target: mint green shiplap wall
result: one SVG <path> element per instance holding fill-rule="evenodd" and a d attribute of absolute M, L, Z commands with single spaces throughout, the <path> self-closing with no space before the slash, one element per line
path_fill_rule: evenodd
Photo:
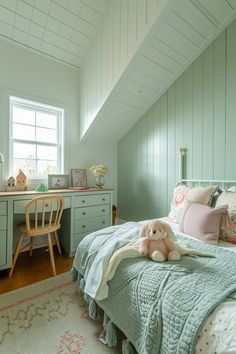
<path fill-rule="evenodd" d="M 163 216 L 167 214 L 174 186 L 178 179 L 178 147 L 185 147 L 187 151 L 185 177 L 191 179 L 236 179 L 236 151 L 235 147 L 236 135 L 236 19 L 203 53 L 181 76 L 170 88 L 151 108 L 120 142 L 118 148 L 118 216 L 123 219 L 130 220 L 138 220 Z"/>

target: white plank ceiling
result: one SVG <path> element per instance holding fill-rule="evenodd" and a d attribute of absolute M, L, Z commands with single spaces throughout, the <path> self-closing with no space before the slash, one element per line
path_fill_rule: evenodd
<path fill-rule="evenodd" d="M 236 0 L 174 0 L 170 9 L 161 16 L 147 36 L 134 57 L 126 69 L 94 120 L 83 137 L 84 141 L 103 141 L 118 142 L 152 105 L 170 86 L 180 75 L 236 16 Z"/>
<path fill-rule="evenodd" d="M 236 0 L 169 0 L 168 11 L 163 11 L 132 59 L 84 136 L 84 141 L 105 141 L 118 142 L 162 94 L 193 61 L 236 16 Z M 89 50 L 111 2 L 119 0 L 0 0 L 0 36 L 55 59 L 75 67 L 80 68 L 88 54 Z M 138 0 L 144 2 L 143 11 L 147 11 L 149 3 L 157 3 L 161 0 Z M 137 20 L 134 15 L 132 27 L 138 29 Z M 125 30 L 117 27 L 117 35 L 121 35 Z M 110 58 L 116 58 L 119 53 L 113 52 Z M 134 5 L 136 0 L 122 0 L 130 2 Z M 117 50 L 114 44 L 113 51 Z"/>
<path fill-rule="evenodd" d="M 75 67 L 80 68 L 85 57 L 86 57 L 92 41 L 96 34 L 108 6 L 109 0 L 0 0 L 0 36 L 43 54 Z"/>

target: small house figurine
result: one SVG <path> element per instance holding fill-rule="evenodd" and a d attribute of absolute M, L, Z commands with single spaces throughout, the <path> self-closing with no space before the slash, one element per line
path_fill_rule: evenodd
<path fill-rule="evenodd" d="M 15 180 L 13 176 L 11 176 L 7 181 L 7 186 L 10 187 L 14 187 L 15 185 Z"/>
<path fill-rule="evenodd" d="M 19 187 L 26 187 L 26 182 L 27 178 L 23 171 L 20 168 L 18 175 L 16 177 L 16 186 Z"/>

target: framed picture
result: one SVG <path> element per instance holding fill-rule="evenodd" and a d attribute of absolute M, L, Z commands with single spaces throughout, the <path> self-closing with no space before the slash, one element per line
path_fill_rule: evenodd
<path fill-rule="evenodd" d="M 48 177 L 48 188 L 51 189 L 67 189 L 69 186 L 69 175 L 65 174 L 49 174 Z"/>
<path fill-rule="evenodd" d="M 71 175 L 72 187 L 87 187 L 87 170 L 85 169 L 72 169 L 71 171 Z"/>

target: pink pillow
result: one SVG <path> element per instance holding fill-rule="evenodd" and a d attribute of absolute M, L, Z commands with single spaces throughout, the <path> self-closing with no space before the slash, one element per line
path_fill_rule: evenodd
<path fill-rule="evenodd" d="M 190 235 L 199 239 L 204 242 L 209 244 L 216 245 L 219 239 L 220 229 L 223 215 L 227 215 L 227 205 L 221 206 L 216 208 L 212 208 L 208 206 L 196 203 L 193 203 L 188 201 L 184 207 L 179 226 L 180 231 Z"/>

